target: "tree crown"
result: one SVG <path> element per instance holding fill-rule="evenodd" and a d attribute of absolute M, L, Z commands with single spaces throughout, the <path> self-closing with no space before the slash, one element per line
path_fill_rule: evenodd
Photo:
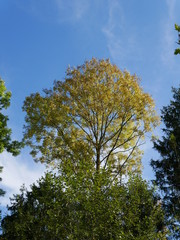
<path fill-rule="evenodd" d="M 64 81 L 55 81 L 53 89 L 48 90 L 44 90 L 44 96 L 37 93 L 26 98 L 23 109 L 26 113 L 26 121 L 24 138 L 28 144 L 32 147 L 32 155 L 38 160 L 48 163 L 58 163 L 70 160 L 75 170 L 79 160 L 82 159 L 91 162 L 92 166 L 97 171 L 110 168 L 116 174 L 125 173 L 128 171 L 140 171 L 141 165 L 140 161 L 141 152 L 139 148 L 146 132 L 150 132 L 158 123 L 158 118 L 154 109 L 154 103 L 149 94 L 145 93 L 139 84 L 139 78 L 135 75 L 131 75 L 126 71 L 122 72 L 116 65 L 112 65 L 109 60 L 98 60 L 94 58 L 77 67 L 67 69 L 66 76 Z"/>

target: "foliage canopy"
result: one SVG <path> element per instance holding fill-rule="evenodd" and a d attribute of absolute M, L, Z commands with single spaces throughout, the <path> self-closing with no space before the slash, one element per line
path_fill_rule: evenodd
<path fill-rule="evenodd" d="M 0 78 L 0 153 L 1 153 L 5 150 L 8 152 L 12 153 L 15 156 L 19 154 L 20 153 L 20 149 L 22 145 L 22 143 L 20 143 L 17 141 L 11 141 L 11 129 L 7 127 L 8 116 L 4 115 L 4 110 L 8 108 L 10 104 L 11 93 L 8 91 L 6 89 L 4 81 Z M 3 196 L 5 193 L 5 191 L 1 189 L 0 190 L 0 196 Z M 1 174 L 3 168 L 1 165 L 0 168 L 0 172 Z M 2 180 L 0 177 L 0 181 Z M 1 216 L 0 218 L 1 220 Z"/>
<path fill-rule="evenodd" d="M 98 185 L 94 184 L 90 187 L 78 188 L 77 182 L 73 186 L 71 180 L 63 179 L 59 176 L 47 172 L 46 176 L 41 178 L 37 184 L 31 187 L 31 191 L 26 191 L 23 187 L 20 194 L 15 196 L 9 209 L 12 214 L 3 218 L 2 226 L 3 232 L 2 239 L 51 239 L 53 240 L 57 239 L 90 240 L 99 239 L 103 240 L 118 239 L 130 240 L 159 239 L 165 239 L 166 231 L 164 227 L 164 219 L 161 207 L 154 196 L 154 190 L 144 181 L 138 177 L 134 177 L 130 178 L 129 182 L 123 186 L 115 185 L 110 188 L 106 188 L 107 178 L 98 173 Z M 63 185 L 65 180 L 68 187 L 65 189 Z"/>
<path fill-rule="evenodd" d="M 139 86 L 139 80 L 136 75 L 131 76 L 127 71 L 122 72 L 116 65 L 112 65 L 108 60 L 98 60 L 94 58 L 75 68 L 67 68 L 65 81 L 56 81 L 52 89 L 44 90 L 44 94 L 32 94 L 26 98 L 23 108 L 26 113 L 26 122 L 24 136 L 24 140 L 32 149 L 31 153 L 35 160 L 58 166 L 59 175 L 48 173 L 35 184 L 31 185 L 31 192 L 22 187 L 20 195 L 15 195 L 8 209 L 11 213 L 2 220 L 2 239 L 82 239 L 92 240 L 99 239 L 103 240 L 120 239 L 142 240 L 146 238 L 151 239 L 166 239 L 166 229 L 164 225 L 164 214 L 153 188 L 137 174 L 136 176 L 130 173 L 139 173 L 141 168 L 141 154 L 140 147 L 146 133 L 151 131 L 158 123 L 158 118 L 155 112 L 153 99 Z M 125 173 L 130 175 L 124 182 L 120 181 Z"/>
<path fill-rule="evenodd" d="M 57 165 L 62 169 L 67 163 L 73 167 L 75 174 L 77 171 L 78 161 L 82 160 L 91 163 L 91 169 L 98 172 L 101 169 L 110 169 L 113 174 L 118 175 L 127 174 L 127 172 L 139 172 L 141 168 L 141 152 L 139 148 L 146 132 L 150 132 L 158 123 L 158 119 L 154 110 L 154 103 L 151 97 L 143 91 L 139 84 L 139 80 L 135 75 L 131 76 L 127 71 L 122 72 L 116 65 L 112 65 L 108 60 L 98 60 L 94 58 L 75 68 L 68 68 L 66 74 L 65 81 L 55 81 L 53 89 L 48 90 L 44 90 L 44 96 L 37 93 L 26 98 L 23 109 L 26 113 L 26 121 L 24 137 L 26 143 L 33 148 L 31 153 L 36 160 Z"/>
<path fill-rule="evenodd" d="M 0 153 L 1 153 L 5 150 L 11 153 L 15 156 L 19 154 L 21 145 L 22 144 L 16 141 L 11 141 L 11 129 L 7 127 L 8 116 L 4 115 L 2 111 L 8 108 L 10 104 L 11 92 L 7 91 L 5 85 L 4 81 L 1 78 L 0 81 Z"/>

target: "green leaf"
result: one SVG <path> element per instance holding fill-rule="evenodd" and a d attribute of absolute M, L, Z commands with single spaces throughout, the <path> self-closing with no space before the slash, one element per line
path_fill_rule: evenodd
<path fill-rule="evenodd" d="M 180 49 L 175 49 L 174 54 L 176 55 L 180 54 Z"/>
<path fill-rule="evenodd" d="M 175 25 L 175 31 L 176 29 L 179 33 L 180 31 L 180 26 L 176 24 Z"/>

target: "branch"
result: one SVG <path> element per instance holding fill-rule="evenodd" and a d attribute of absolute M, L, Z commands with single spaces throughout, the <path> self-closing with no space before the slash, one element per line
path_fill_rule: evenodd
<path fill-rule="evenodd" d="M 113 136 L 112 138 L 112 136 L 107 140 L 109 141 L 107 141 L 102 145 L 106 145 L 104 144 L 106 143 L 111 140 L 111 139 L 117 135 L 116 139 L 111 149 L 107 155 L 107 156 L 104 157 L 102 161 L 104 161 L 106 158 L 106 162 L 104 168 L 106 168 L 107 162 L 109 158 L 109 157 L 114 150 L 118 148 L 117 147 L 116 145 L 119 139 L 119 138 L 124 126 L 126 125 L 129 120 L 130 122 L 130 120 L 134 115 L 133 113 L 123 124 L 123 119 L 121 125 L 121 126 L 118 130 Z M 128 141 L 131 139 L 128 138 L 127 140 L 118 146 L 119 147 L 123 145 Z M 132 135 L 134 133 L 133 131 Z"/>

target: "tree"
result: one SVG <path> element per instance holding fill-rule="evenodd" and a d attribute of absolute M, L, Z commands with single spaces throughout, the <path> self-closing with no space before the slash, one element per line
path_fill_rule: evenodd
<path fill-rule="evenodd" d="M 55 165 L 59 171 L 57 175 L 48 173 L 39 180 L 38 184 L 33 184 L 30 192 L 22 188 L 20 195 L 15 195 L 8 210 L 12 213 L 2 220 L 2 239 L 83 239 L 89 240 L 132 239 L 136 240 L 148 238 L 153 239 L 166 239 L 166 230 L 164 226 L 163 212 L 152 187 L 138 176 L 132 176 L 122 182 L 122 175 L 140 171 L 141 152 L 139 148 L 143 140 L 145 133 L 150 132 L 158 123 L 158 118 L 154 110 L 154 104 L 152 98 L 142 90 L 139 84 L 139 80 L 136 76 L 132 76 L 126 71 L 122 72 L 114 65 L 110 64 L 109 60 L 99 60 L 94 59 L 87 61 L 82 65 L 75 68 L 68 68 L 65 81 L 55 81 L 53 89 L 44 90 L 44 96 L 37 93 L 26 98 L 23 108 L 26 113 L 26 122 L 24 136 L 24 140 L 32 149 L 32 154 L 35 160 Z"/>
<path fill-rule="evenodd" d="M 11 215 L 7 215 L 2 221 L 3 239 L 60 239 L 56 238 L 58 232 L 60 231 L 62 239 L 67 239 L 62 236 L 66 236 L 66 226 L 69 222 L 68 219 L 68 215 L 66 214 L 67 208 L 67 203 L 62 191 L 61 182 L 58 182 L 56 176 L 50 173 L 38 180 L 38 185 L 33 184 L 31 187 L 31 191 L 27 191 L 24 186 L 21 189 L 21 193 L 15 196 L 11 201 L 11 205 L 8 209 L 11 213 Z M 57 225 L 59 227 L 56 229 Z"/>
<path fill-rule="evenodd" d="M 20 147 L 23 145 L 17 141 L 11 141 L 11 129 L 7 127 L 8 116 L 4 115 L 4 110 L 8 108 L 10 104 L 11 93 L 8 91 L 6 89 L 4 81 L 0 78 L 0 153 L 1 153 L 5 150 L 8 152 L 12 153 L 14 156 L 18 155 L 20 151 Z M 0 191 L 0 196 L 3 196 L 5 193 L 1 188 Z M 2 168 L 4 167 L 0 167 L 0 173 L 2 172 Z M 0 177 L 0 181 L 2 180 Z"/>
<path fill-rule="evenodd" d="M 161 156 L 159 160 L 152 160 L 151 164 L 155 172 L 156 179 L 156 183 L 162 191 L 163 195 L 163 205 L 166 211 L 168 217 L 174 218 L 176 222 L 178 221 L 180 224 L 180 88 L 172 88 L 173 95 L 173 99 L 168 106 L 162 108 L 162 115 L 161 117 L 164 123 L 165 127 L 163 130 L 164 135 L 161 140 L 154 142 L 154 148 L 158 151 Z M 179 234 L 180 237 L 180 231 Z"/>
<path fill-rule="evenodd" d="M 68 68 L 66 74 L 65 81 L 55 81 L 53 89 L 48 90 L 44 90 L 44 95 L 40 95 L 39 93 L 33 94 L 26 98 L 23 108 L 26 113 L 26 121 L 24 137 L 25 142 L 32 148 L 31 154 L 38 161 L 55 164 L 61 169 L 66 165 L 66 161 L 71 166 L 76 174 L 78 161 L 84 160 L 91 163 L 91 168 L 94 172 L 98 172 L 102 169 L 111 169 L 111 173 L 115 176 L 121 176 L 130 172 L 139 172 L 141 168 L 141 152 L 139 147 L 142 143 L 145 133 L 150 132 L 158 123 L 158 118 L 154 110 L 154 103 L 151 97 L 143 91 L 139 84 L 139 80 L 136 75 L 131 76 L 127 71 L 121 72 L 116 65 L 112 65 L 108 60 L 97 60 L 93 59 L 76 68 Z"/>
<path fill-rule="evenodd" d="M 0 196 L 4 196 L 5 192 L 4 190 L 0 189 Z M 0 167 L 0 173 L 2 173 L 2 171 L 3 167 Z M 2 181 L 2 178 L 0 178 L 0 181 Z"/>
<path fill-rule="evenodd" d="M 14 157 L 20 153 L 20 148 L 22 145 L 22 143 L 20 143 L 17 141 L 11 141 L 11 129 L 7 127 L 8 116 L 4 115 L 2 112 L 3 110 L 8 108 L 10 106 L 10 102 L 11 94 L 10 92 L 6 90 L 5 84 L 3 80 L 1 78 L 0 81 L 0 153 L 1 153 L 5 150 L 8 152 L 12 153 Z"/>
<path fill-rule="evenodd" d="M 180 26 L 176 24 L 175 25 L 175 29 L 178 33 L 178 40 L 177 44 L 180 45 Z M 178 48 L 176 49 L 175 49 L 174 53 L 175 55 L 180 54 L 180 49 Z"/>
<path fill-rule="evenodd" d="M 79 185 L 76 180 L 76 184 L 72 185 L 71 180 L 65 179 L 61 176 L 57 176 L 51 173 L 48 173 L 39 180 L 38 184 L 33 184 L 30 191 L 26 191 L 23 187 L 20 194 L 15 196 L 9 209 L 11 215 L 4 217 L 2 225 L 2 239 L 49 239 L 56 240 L 54 239 L 92 240 L 96 239 L 107 240 L 111 239 L 138 240 L 147 238 L 150 239 L 166 239 L 166 230 L 164 227 L 164 219 L 161 207 L 157 202 L 153 189 L 148 184 L 139 177 L 131 177 L 125 186 L 116 185 L 106 188 L 107 179 L 104 175 L 98 173 L 97 178 L 99 178 L 98 185 L 91 184 L 91 188 Z M 64 181 L 68 181 L 66 183 L 67 188 L 64 187 Z"/>

